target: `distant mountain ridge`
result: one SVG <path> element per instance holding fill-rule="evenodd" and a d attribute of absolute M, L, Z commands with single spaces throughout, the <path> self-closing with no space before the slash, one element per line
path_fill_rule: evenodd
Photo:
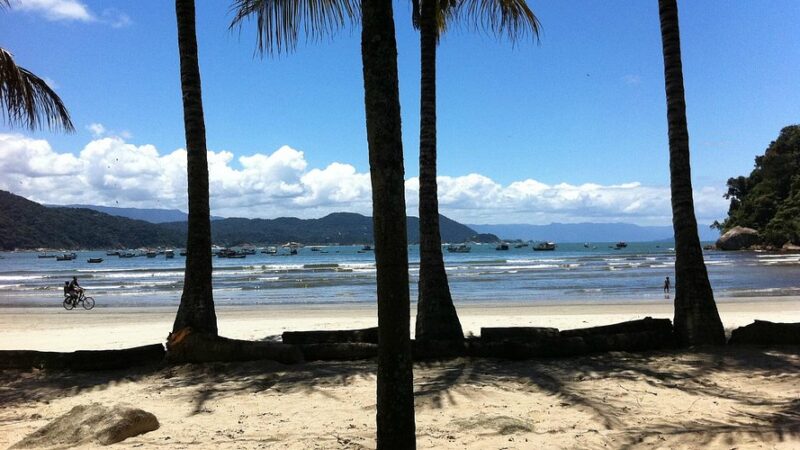
<path fill-rule="evenodd" d="M 44 205 L 50 207 L 61 207 L 89 209 L 115 216 L 125 217 L 136 220 L 141 220 L 153 223 L 163 223 L 184 221 L 188 220 L 188 214 L 180 210 L 176 209 L 140 208 L 133 208 L 113 207 L 96 205 L 76 204 L 68 205 Z M 211 216 L 211 220 L 216 220 L 223 219 L 223 217 Z"/>
<path fill-rule="evenodd" d="M 673 226 L 643 226 L 626 223 L 554 223 L 545 225 L 507 224 L 467 225 L 481 233 L 493 233 L 504 239 L 514 239 L 552 241 L 565 243 L 570 242 L 606 242 L 623 241 L 630 242 L 667 241 L 673 239 Z M 702 225 L 697 228 L 702 241 L 714 241 L 720 236 L 718 231 Z"/>
<path fill-rule="evenodd" d="M 7 250 L 19 249 L 48 248 L 76 249 L 83 248 L 127 248 L 183 245 L 186 237 L 182 234 L 148 222 L 113 216 L 89 209 L 57 207 L 47 207 L 8 192 L 0 191 L 0 248 Z"/>
<path fill-rule="evenodd" d="M 93 209 L 65 207 L 44 206 L 8 192 L 0 191 L 0 248 L 7 250 L 42 248 L 84 249 L 93 248 L 131 248 L 164 246 L 185 247 L 187 222 L 183 221 L 158 224 L 104 213 Z M 276 219 L 252 219 L 236 218 L 220 219 L 212 222 L 212 242 L 219 245 L 232 246 L 247 243 L 258 245 L 277 244 L 294 241 L 310 244 L 339 243 L 344 245 L 373 243 L 373 223 L 370 217 L 352 213 L 334 213 L 319 219 L 280 218 Z M 443 242 L 465 242 L 475 235 L 477 231 L 443 216 L 439 216 Z M 419 242 L 419 218 L 408 217 L 408 239 L 411 244 Z M 117 214 L 128 213 L 129 208 L 110 208 Z"/>

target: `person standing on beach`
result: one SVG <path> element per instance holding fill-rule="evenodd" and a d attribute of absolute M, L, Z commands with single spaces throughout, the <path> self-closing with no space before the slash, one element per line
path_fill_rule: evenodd
<path fill-rule="evenodd" d="M 667 276 L 664 281 L 664 285 L 663 290 L 665 295 L 668 296 L 670 292 L 670 280 L 669 276 Z"/>

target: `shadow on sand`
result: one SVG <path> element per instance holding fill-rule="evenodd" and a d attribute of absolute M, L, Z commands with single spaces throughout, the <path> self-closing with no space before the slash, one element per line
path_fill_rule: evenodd
<path fill-rule="evenodd" d="M 517 361 L 461 358 L 415 364 L 415 396 L 426 408 L 443 409 L 457 404 L 458 398 L 486 387 L 515 390 L 545 397 L 563 407 L 576 408 L 592 417 L 596 424 L 615 435 L 614 447 L 629 448 L 654 439 L 667 440 L 690 434 L 694 445 L 701 446 L 715 442 L 735 442 L 737 438 L 748 437 L 764 442 L 800 438 L 800 401 L 797 397 L 797 388 L 800 384 L 800 348 L 765 349 L 739 347 L 699 349 L 692 352 L 611 353 L 594 356 Z M 272 362 L 216 363 L 147 367 L 118 371 L 86 372 L 0 371 L 0 404 L 10 407 L 74 396 L 124 383 L 143 381 L 160 393 L 190 389 L 194 404 L 193 415 L 208 412 L 205 404 L 211 400 L 246 393 L 321 393 L 329 397 L 337 395 L 334 387 L 365 381 L 374 382 L 376 369 L 374 360 L 338 362 L 316 362 L 287 366 Z M 659 392 L 678 390 L 692 401 L 685 405 L 687 412 L 695 408 L 724 407 L 727 413 L 706 419 L 687 419 L 677 411 L 644 422 L 637 420 L 637 409 L 645 403 L 657 407 Z M 794 388 L 794 397 L 765 399 L 756 384 L 726 383 L 727 378 L 736 377 Z"/>

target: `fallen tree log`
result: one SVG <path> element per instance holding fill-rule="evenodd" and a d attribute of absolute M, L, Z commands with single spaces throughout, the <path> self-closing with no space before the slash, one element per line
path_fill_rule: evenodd
<path fill-rule="evenodd" d="M 306 361 L 343 361 L 369 359 L 377 356 L 378 348 L 378 344 L 364 343 L 354 343 L 346 342 L 344 343 L 305 344 L 299 346 Z"/>
<path fill-rule="evenodd" d="M 158 364 L 164 361 L 165 352 L 163 344 L 154 344 L 138 347 L 114 350 L 83 350 L 72 352 L 48 352 L 21 350 L 0 351 L 0 369 L 28 369 L 32 368 L 49 369 L 67 369 L 79 371 L 106 370 L 122 369 L 131 367 Z"/>
<path fill-rule="evenodd" d="M 169 335 L 167 345 L 166 360 L 171 363 L 231 362 L 235 361 L 270 360 L 286 364 L 298 363 L 303 361 L 303 354 L 297 346 L 273 342 L 237 340 L 194 332 L 188 327 Z"/>
<path fill-rule="evenodd" d="M 800 345 L 800 323 L 776 323 L 768 321 L 756 320 L 751 324 L 733 330 L 729 343 L 731 345 Z"/>
<path fill-rule="evenodd" d="M 468 355 L 468 346 L 467 342 L 463 340 L 449 341 L 444 341 L 434 340 L 426 341 L 412 340 L 412 357 L 414 361 L 437 359 L 444 359 L 464 356 Z"/>
<path fill-rule="evenodd" d="M 584 337 L 594 335 L 604 335 L 621 334 L 645 332 L 659 332 L 665 335 L 672 335 L 673 329 L 670 319 L 654 319 L 651 317 L 645 317 L 644 319 L 629 321 L 603 326 L 565 330 L 560 331 L 561 337 Z"/>
<path fill-rule="evenodd" d="M 531 343 L 544 342 L 559 337 L 559 330 L 556 328 L 540 327 L 483 327 L 480 336 L 482 342 L 492 342 L 513 341 L 527 343 Z"/>
<path fill-rule="evenodd" d="M 346 330 L 303 331 L 287 331 L 282 334 L 282 340 L 284 344 L 303 345 L 311 344 L 342 343 L 348 342 L 355 343 L 363 343 L 378 344 L 378 327 L 371 328 Z"/>

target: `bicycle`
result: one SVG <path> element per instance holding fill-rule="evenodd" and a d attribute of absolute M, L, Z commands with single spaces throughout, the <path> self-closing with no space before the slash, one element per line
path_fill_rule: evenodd
<path fill-rule="evenodd" d="M 91 297 L 86 296 L 82 290 L 77 298 L 75 298 L 68 296 L 64 299 L 63 303 L 63 307 L 67 310 L 71 310 L 79 304 L 86 310 L 91 310 L 95 305 L 95 300 Z"/>

